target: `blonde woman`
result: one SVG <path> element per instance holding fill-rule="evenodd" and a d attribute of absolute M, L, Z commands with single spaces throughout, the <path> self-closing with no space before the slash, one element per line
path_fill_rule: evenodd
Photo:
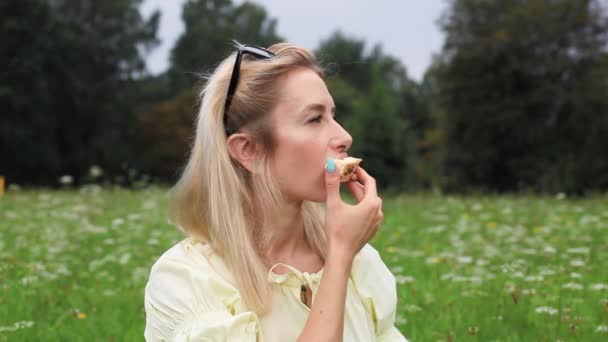
<path fill-rule="evenodd" d="M 154 341 L 406 341 L 394 325 L 397 301 L 395 280 L 375 249 L 368 243 L 383 221 L 382 202 L 377 193 L 375 180 L 359 167 L 356 172 L 356 180 L 344 184 L 359 203 L 351 206 L 340 199 L 340 181 L 334 160 L 346 157 L 353 138 L 335 121 L 335 105 L 323 80 L 323 72 L 308 50 L 282 42 L 267 48 L 237 44 L 237 51 L 222 62 L 208 79 L 202 92 L 195 139 L 189 159 L 180 179 L 171 191 L 170 208 L 171 221 L 188 236 L 164 253 L 153 265 L 145 291 L 146 340 Z"/>

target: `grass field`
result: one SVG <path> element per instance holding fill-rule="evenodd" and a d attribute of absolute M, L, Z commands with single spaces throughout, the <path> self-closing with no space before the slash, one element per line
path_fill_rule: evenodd
<path fill-rule="evenodd" d="M 576 200 L 562 197 L 450 197 L 422 194 L 384 199 L 385 224 L 372 242 L 397 277 L 399 297 L 397 327 L 412 341 L 608 341 L 608 195 Z M 9 191 L 0 198 L 0 341 L 143 341 L 144 318 L 143 291 L 150 266 L 162 252 L 181 239 L 181 235 L 167 223 L 165 211 L 165 189 L 156 188 L 134 191 L 89 186 L 77 190 L 55 191 Z"/>

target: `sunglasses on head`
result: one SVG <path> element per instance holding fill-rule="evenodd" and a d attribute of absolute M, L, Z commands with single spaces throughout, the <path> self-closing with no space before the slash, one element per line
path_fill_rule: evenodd
<path fill-rule="evenodd" d="M 274 57 L 274 53 L 261 47 L 250 45 L 241 45 L 238 49 L 227 94 L 223 118 L 224 127 L 227 137 L 236 132 L 236 130 L 227 126 L 227 115 L 233 97 L 235 93 L 239 78 L 241 62 L 244 54 L 249 54 L 258 59 L 268 59 Z"/>

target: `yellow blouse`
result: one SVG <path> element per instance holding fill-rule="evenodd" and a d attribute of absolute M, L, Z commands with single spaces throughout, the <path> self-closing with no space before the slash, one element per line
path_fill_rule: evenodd
<path fill-rule="evenodd" d="M 222 261 L 207 244 L 191 238 L 186 238 L 165 252 L 152 267 L 145 291 L 146 325 L 144 335 L 147 341 L 295 341 L 303 329 L 310 310 L 301 300 L 301 286 L 306 285 L 312 290 L 314 301 L 320 282 L 323 270 L 312 274 L 301 272 L 293 267 L 283 264 L 273 265 L 268 274 L 268 280 L 276 285 L 272 309 L 269 314 L 259 317 L 245 307 L 234 284 L 234 280 Z M 344 341 L 408 341 L 394 326 L 397 300 L 395 278 L 372 246 L 367 244 L 354 259 L 348 286 L 345 310 Z M 282 265 L 290 270 L 283 275 L 272 272 L 277 265 Z"/>

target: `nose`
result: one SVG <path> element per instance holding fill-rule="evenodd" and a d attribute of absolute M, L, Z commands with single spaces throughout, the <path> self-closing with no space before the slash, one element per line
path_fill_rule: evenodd
<path fill-rule="evenodd" d="M 332 136 L 329 143 L 331 148 L 337 151 L 342 152 L 348 151 L 352 145 L 352 137 L 338 122 L 334 121 L 334 128 Z"/>

